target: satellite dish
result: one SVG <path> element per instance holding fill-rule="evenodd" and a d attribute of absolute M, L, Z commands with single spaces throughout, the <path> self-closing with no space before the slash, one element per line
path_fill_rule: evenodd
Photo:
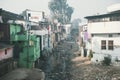
<path fill-rule="evenodd" d="M 116 3 L 118 4 L 114 4 L 108 7 L 107 8 L 108 12 L 110 12 L 119 11 L 120 9 L 120 3 Z"/>

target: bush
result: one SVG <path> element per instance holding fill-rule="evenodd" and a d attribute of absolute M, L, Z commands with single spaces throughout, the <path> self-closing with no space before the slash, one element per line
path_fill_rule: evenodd
<path fill-rule="evenodd" d="M 115 59 L 116 62 L 119 62 L 119 60 L 117 56 Z"/>
<path fill-rule="evenodd" d="M 111 56 L 109 55 L 105 57 L 104 58 L 104 59 L 102 63 L 104 65 L 109 66 L 111 63 Z"/>
<path fill-rule="evenodd" d="M 91 49 L 90 52 L 88 56 L 91 61 L 92 56 L 93 58 L 93 53 Z"/>

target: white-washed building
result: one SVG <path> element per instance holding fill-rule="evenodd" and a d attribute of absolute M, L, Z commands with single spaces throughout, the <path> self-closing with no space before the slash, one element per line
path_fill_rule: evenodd
<path fill-rule="evenodd" d="M 27 10 L 23 11 L 22 15 L 23 15 L 26 21 L 26 26 L 28 30 L 28 27 L 30 27 L 30 31 L 32 35 L 33 34 L 36 35 L 40 37 L 40 50 L 43 51 L 44 49 L 47 50 L 52 48 L 50 42 L 51 28 L 50 24 L 48 23 L 48 19 L 45 14 L 45 12 L 41 11 L 37 11 L 26 9 Z"/>
<path fill-rule="evenodd" d="M 67 24 L 63 25 L 63 27 L 65 31 L 64 39 L 65 38 L 71 37 L 70 36 L 71 28 L 71 24 Z"/>
<path fill-rule="evenodd" d="M 98 15 L 84 17 L 88 20 L 87 27 L 88 25 L 88 37 L 91 41 L 91 46 L 92 52 L 94 52 L 92 60 L 94 62 L 98 62 L 103 60 L 106 55 L 111 55 L 112 60 L 113 62 L 117 59 L 119 59 L 120 61 L 120 10 L 118 7 L 117 9 L 119 9 L 119 10 L 110 10 L 113 11 L 106 14 Z M 118 6 L 119 7 L 120 7 L 120 5 Z"/>

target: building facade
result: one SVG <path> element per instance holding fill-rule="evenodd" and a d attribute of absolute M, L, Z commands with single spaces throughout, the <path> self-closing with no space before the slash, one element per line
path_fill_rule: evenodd
<path fill-rule="evenodd" d="M 88 25 L 87 23 L 88 29 L 88 37 L 91 41 L 91 47 L 92 51 L 94 54 L 93 53 L 93 57 L 92 61 L 95 62 L 97 61 L 98 62 L 103 60 L 105 56 L 110 55 L 113 62 L 117 59 L 119 59 L 120 61 L 120 52 L 119 54 L 120 50 L 120 12 L 118 9 L 117 11 L 106 13 L 108 14 L 97 15 L 93 16 L 89 16 L 85 17 L 88 21 Z"/>

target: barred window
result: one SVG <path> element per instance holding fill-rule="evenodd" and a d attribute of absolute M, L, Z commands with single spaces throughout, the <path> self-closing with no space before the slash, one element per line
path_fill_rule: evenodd
<path fill-rule="evenodd" d="M 106 49 L 106 40 L 102 40 L 101 43 L 101 49 L 104 50 Z"/>
<path fill-rule="evenodd" d="M 113 45 L 113 41 L 111 40 L 109 41 L 108 42 L 108 50 L 113 50 L 114 49 Z"/>

